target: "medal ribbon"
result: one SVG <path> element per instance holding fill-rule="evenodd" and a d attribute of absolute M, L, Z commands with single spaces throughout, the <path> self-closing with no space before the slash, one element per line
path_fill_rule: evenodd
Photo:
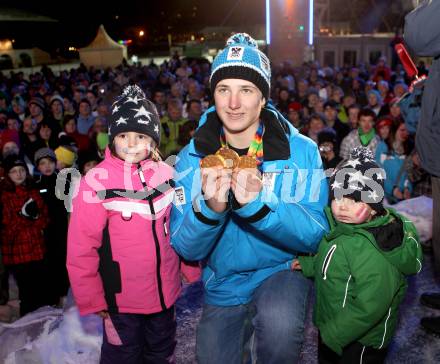
<path fill-rule="evenodd" d="M 259 126 L 253 140 L 250 145 L 247 154 L 248 156 L 255 157 L 259 166 L 263 163 L 264 158 L 263 147 L 263 143 L 264 125 L 262 121 L 260 120 Z M 220 130 L 220 142 L 222 147 L 230 148 L 228 144 L 225 135 L 223 126 Z"/>

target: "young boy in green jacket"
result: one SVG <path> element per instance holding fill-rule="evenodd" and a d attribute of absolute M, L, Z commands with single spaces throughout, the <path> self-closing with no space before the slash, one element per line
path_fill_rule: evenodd
<path fill-rule="evenodd" d="M 398 314 L 398 308 L 404 297 L 407 287 L 406 275 L 417 274 L 421 269 L 422 254 L 416 229 L 412 223 L 392 209 L 385 209 L 382 204 L 384 194 L 383 187 L 384 171 L 378 167 L 371 152 L 364 148 L 357 148 L 352 153 L 351 157 L 338 168 L 330 179 L 331 209 L 327 207 L 326 212 L 330 227 L 330 231 L 321 241 L 318 252 L 315 256 L 302 256 L 292 262 L 292 269 L 301 270 L 305 276 L 315 278 L 316 300 L 314 310 L 314 322 L 319 330 L 318 363 L 383 363 L 386 357 L 387 349 L 395 331 Z"/>

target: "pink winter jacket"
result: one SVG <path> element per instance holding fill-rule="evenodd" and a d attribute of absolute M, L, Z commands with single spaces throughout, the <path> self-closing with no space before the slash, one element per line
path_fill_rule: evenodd
<path fill-rule="evenodd" d="M 200 269 L 197 263 L 192 264 L 180 263 L 179 258 L 170 245 L 169 216 L 174 196 L 173 170 L 163 162 L 158 163 L 150 160 L 143 161 L 138 164 L 127 164 L 115 157 L 107 149 L 105 160 L 92 169 L 81 180 L 78 192 L 74 199 L 68 234 L 67 268 L 75 301 L 82 315 L 107 310 L 111 312 L 148 314 L 159 312 L 173 305 L 178 297 L 181 289 L 180 267 L 187 281 L 192 282 L 200 277 Z"/>

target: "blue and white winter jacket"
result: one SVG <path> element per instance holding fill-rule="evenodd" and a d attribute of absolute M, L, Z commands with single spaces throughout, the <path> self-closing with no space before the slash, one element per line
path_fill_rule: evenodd
<path fill-rule="evenodd" d="M 206 303 L 221 306 L 231 306 L 249 302 L 255 289 L 267 278 L 277 272 L 290 269 L 290 263 L 297 253 L 316 252 L 318 244 L 328 227 L 323 209 L 328 201 L 328 188 L 317 146 L 312 140 L 302 135 L 281 116 L 270 104 L 262 110 L 261 117 L 266 129 L 263 138 L 264 160 L 262 167 L 264 187 L 258 198 L 241 208 L 232 203 L 224 213 L 216 213 L 207 206 L 201 195 L 200 160 L 206 155 L 215 153 L 220 147 L 220 133 L 221 124 L 214 107 L 209 108 L 202 117 L 193 139 L 178 155 L 175 178 L 176 202 L 171 213 L 171 244 L 180 255 L 186 259 L 202 261 Z"/>
<path fill-rule="evenodd" d="M 375 158 L 380 167 L 384 169 L 386 174 L 386 178 L 384 182 L 385 197 L 390 201 L 394 201 L 393 191 L 396 186 L 402 193 L 406 187 L 412 193 L 412 185 L 404 168 L 404 164 L 406 156 L 397 154 L 395 151 L 390 151 L 387 145 L 383 140 L 378 145 Z"/>

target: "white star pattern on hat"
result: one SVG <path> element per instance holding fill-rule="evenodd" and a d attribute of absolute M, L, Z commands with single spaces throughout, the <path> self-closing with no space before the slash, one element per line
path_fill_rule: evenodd
<path fill-rule="evenodd" d="M 137 122 L 139 124 L 149 125 L 150 121 L 151 120 L 138 119 Z"/>
<path fill-rule="evenodd" d="M 384 175 L 383 177 L 382 173 L 377 173 L 376 175 L 378 180 L 384 180 Z"/>
<path fill-rule="evenodd" d="M 117 126 L 119 126 L 121 124 L 127 124 L 126 118 L 121 117 L 117 120 L 116 121 Z"/>
<path fill-rule="evenodd" d="M 373 191 L 369 193 L 368 197 L 373 199 L 375 202 L 378 198 L 379 200 L 379 197 L 376 192 L 376 191 L 373 190 Z"/>
<path fill-rule="evenodd" d="M 114 114 L 119 111 L 119 108 L 117 104 L 113 109 L 112 112 L 112 114 Z"/>
<path fill-rule="evenodd" d="M 349 173 L 350 178 L 349 179 L 349 183 L 358 181 L 359 182 L 363 185 L 365 185 L 365 181 L 370 180 L 372 179 L 368 177 L 363 175 L 361 171 L 358 171 L 354 173 Z"/>
<path fill-rule="evenodd" d="M 334 189 L 338 188 L 338 189 L 342 187 L 342 183 L 339 182 L 335 180 L 332 185 L 332 189 Z"/>
<path fill-rule="evenodd" d="M 356 168 L 356 166 L 361 164 L 359 160 L 360 159 L 354 159 L 347 161 L 348 162 L 344 165 L 347 166 L 353 166 L 351 167 Z"/>
<path fill-rule="evenodd" d="M 132 109 L 132 110 L 137 112 L 135 116 L 134 114 L 134 118 L 141 117 L 139 116 L 144 116 L 148 118 L 148 120 L 151 120 L 151 118 L 150 116 L 152 113 L 146 110 L 144 106 L 142 106 L 138 109 Z"/>
<path fill-rule="evenodd" d="M 362 191 L 362 188 L 358 186 L 351 184 L 347 187 L 350 189 L 357 191 Z"/>
<path fill-rule="evenodd" d="M 154 130 L 157 135 L 159 133 L 159 129 L 158 125 L 155 125 Z"/>
<path fill-rule="evenodd" d="M 133 97 L 129 96 L 128 96 L 126 101 L 124 103 L 132 102 L 137 104 L 141 99 L 140 99 L 137 95 Z"/>

